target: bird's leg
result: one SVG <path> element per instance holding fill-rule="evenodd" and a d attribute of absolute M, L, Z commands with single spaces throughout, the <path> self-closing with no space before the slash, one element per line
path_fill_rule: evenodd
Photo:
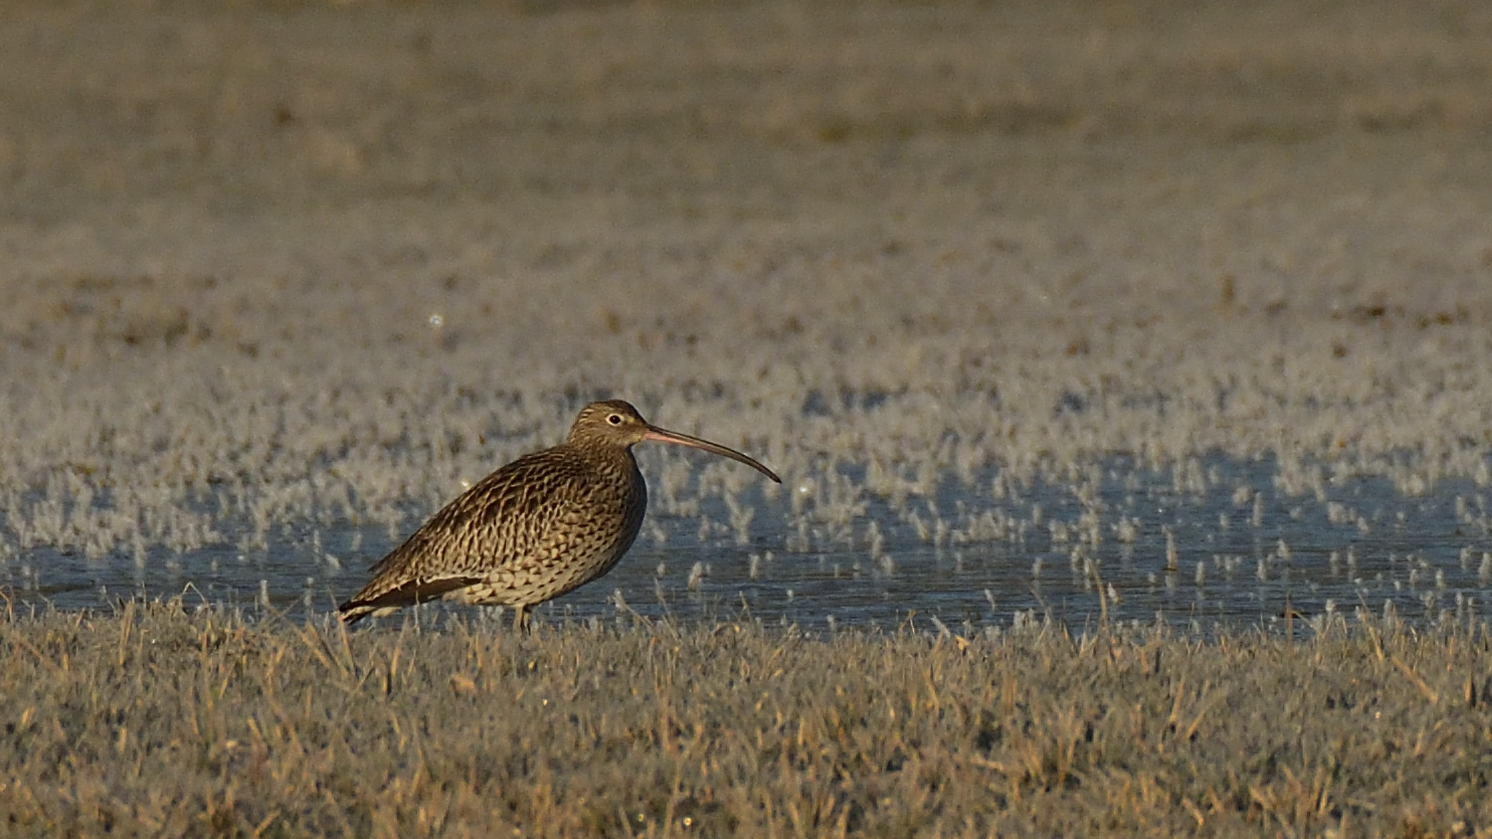
<path fill-rule="evenodd" d="M 530 612 L 528 606 L 516 606 L 513 624 L 515 631 L 526 634 L 530 631 Z"/>

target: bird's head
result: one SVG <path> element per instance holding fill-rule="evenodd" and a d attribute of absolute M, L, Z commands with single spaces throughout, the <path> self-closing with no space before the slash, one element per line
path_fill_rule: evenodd
<path fill-rule="evenodd" d="M 569 434 L 569 442 L 573 444 L 601 444 L 626 448 L 645 440 L 651 426 L 630 403 L 620 400 L 608 400 L 591 403 L 583 408 L 575 421 Z"/>
<path fill-rule="evenodd" d="M 654 441 L 692 447 L 723 456 L 753 467 L 777 483 L 782 482 L 777 475 L 752 458 L 722 445 L 658 427 L 648 423 L 632 405 L 622 400 L 607 400 L 592 403 L 583 408 L 571 429 L 568 440 L 571 445 L 609 447 L 627 449 L 642 441 Z"/>

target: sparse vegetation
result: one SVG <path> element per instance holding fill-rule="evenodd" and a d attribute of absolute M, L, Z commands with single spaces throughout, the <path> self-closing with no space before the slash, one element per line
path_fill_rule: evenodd
<path fill-rule="evenodd" d="M 55 613 L 0 622 L 5 689 L 0 694 L 0 818 L 6 836 L 748 836 L 1487 835 L 1492 829 L 1492 658 L 1485 627 L 1419 634 L 1391 625 L 1339 622 L 1308 642 L 1254 635 L 1197 643 L 1163 635 L 1070 637 L 1047 630 L 975 639 L 915 632 L 815 637 L 753 625 L 586 624 L 519 637 L 461 625 L 347 633 L 330 624 L 256 623 L 214 608 L 190 613 L 177 603 L 125 606 L 116 614 Z"/>

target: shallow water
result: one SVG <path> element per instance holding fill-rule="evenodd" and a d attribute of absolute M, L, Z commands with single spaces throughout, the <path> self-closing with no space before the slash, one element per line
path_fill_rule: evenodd
<path fill-rule="evenodd" d="M 753 485 L 730 504 L 691 485 L 653 503 L 639 541 L 612 574 L 537 610 L 539 620 L 610 618 L 625 610 L 688 621 L 746 615 L 813 628 L 940 622 L 956 632 L 1051 619 L 1077 630 L 1107 618 L 1125 624 L 1163 622 L 1188 630 L 1279 624 L 1289 610 L 1306 620 L 1334 610 L 1392 611 L 1413 623 L 1488 617 L 1492 595 L 1492 548 L 1484 489 L 1467 480 L 1440 480 L 1420 495 L 1404 494 L 1383 478 L 1318 479 L 1288 492 L 1272 460 L 1244 462 L 1214 457 L 1174 469 L 1144 469 L 1120 458 L 1015 486 L 994 469 L 965 482 L 948 477 L 928 496 L 881 497 L 863 490 L 863 470 L 847 469 L 770 494 Z M 412 510 L 401 527 L 336 519 L 325 525 L 282 526 L 265 535 L 265 548 L 243 549 L 236 534 L 248 528 L 247 518 L 227 497 L 204 500 L 218 542 L 178 552 L 159 546 L 92 559 L 42 546 L 11 556 L 0 568 L 0 583 L 10 588 L 19 608 L 99 608 L 128 596 L 171 596 L 283 612 L 295 618 L 327 612 L 364 582 L 366 566 L 392 548 L 430 511 Z M 850 503 L 814 503 L 828 483 L 849 488 Z M 644 456 L 644 472 L 657 465 Z"/>

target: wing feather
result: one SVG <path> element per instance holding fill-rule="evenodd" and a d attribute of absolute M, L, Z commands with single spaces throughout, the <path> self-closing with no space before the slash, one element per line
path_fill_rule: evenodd
<path fill-rule="evenodd" d="M 589 464 L 563 447 L 530 454 L 488 475 L 437 512 L 409 538 L 372 567 L 373 577 L 356 595 L 338 608 L 349 622 L 377 610 L 429 600 L 482 580 L 486 576 L 520 564 L 544 546 L 553 529 L 572 515 L 578 501 L 596 482 Z"/>

